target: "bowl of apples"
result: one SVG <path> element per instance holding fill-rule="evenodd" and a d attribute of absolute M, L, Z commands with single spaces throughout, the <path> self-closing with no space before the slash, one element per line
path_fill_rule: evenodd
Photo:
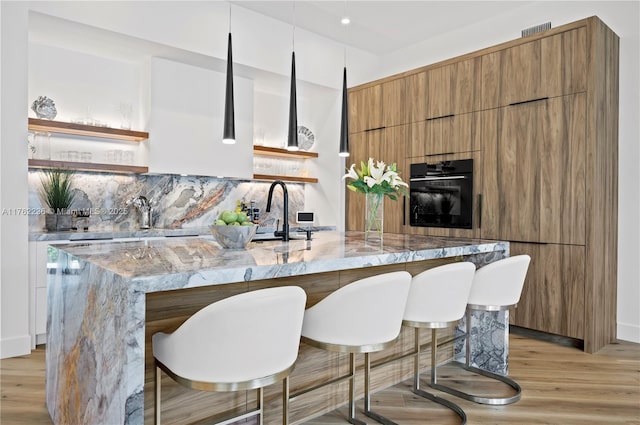
<path fill-rule="evenodd" d="M 247 216 L 244 212 L 227 211 L 223 211 L 218 218 L 210 228 L 213 237 L 220 246 L 225 249 L 244 249 L 254 236 L 258 226 L 249 220 Z"/>

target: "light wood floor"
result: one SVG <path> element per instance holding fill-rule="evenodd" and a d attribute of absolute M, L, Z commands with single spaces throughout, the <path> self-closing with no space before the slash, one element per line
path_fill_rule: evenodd
<path fill-rule="evenodd" d="M 523 389 L 522 399 L 517 403 L 507 406 L 484 406 L 461 400 L 443 393 L 436 393 L 457 403 L 467 412 L 469 424 L 549 424 L 554 425 L 591 424 L 595 425 L 630 424 L 640 425 L 640 344 L 624 342 L 609 345 L 596 354 L 590 355 L 579 350 L 512 334 L 510 338 L 510 376 L 519 382 Z M 44 348 L 37 348 L 31 355 L 0 361 L 1 396 L 0 403 L 0 421 L 1 425 L 26 424 L 52 424 L 45 406 L 44 373 Z M 402 425 L 445 424 L 458 424 L 454 414 L 439 406 L 413 395 L 410 391 L 411 383 L 408 381 L 372 395 L 373 409 Z M 339 409 L 311 421 L 306 425 L 346 424 L 346 409 Z M 458 369 L 444 367 L 438 375 L 442 378 L 449 376 L 453 379 L 465 378 Z M 429 376 L 426 372 L 423 377 L 425 383 Z M 361 419 L 368 419 L 359 413 Z"/>

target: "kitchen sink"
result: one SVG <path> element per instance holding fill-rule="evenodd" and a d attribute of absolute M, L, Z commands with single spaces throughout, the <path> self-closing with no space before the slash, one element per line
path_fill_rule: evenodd
<path fill-rule="evenodd" d="M 252 242 L 274 241 L 278 240 L 282 241 L 282 237 L 277 237 L 272 234 L 274 233 L 260 233 L 262 234 L 257 234 L 252 238 Z M 306 235 L 294 234 L 289 234 L 289 240 L 302 240 L 306 239 Z"/>

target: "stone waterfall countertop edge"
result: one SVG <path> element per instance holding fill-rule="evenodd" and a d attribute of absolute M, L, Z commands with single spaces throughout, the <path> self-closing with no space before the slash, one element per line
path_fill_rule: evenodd
<path fill-rule="evenodd" d="M 150 292 L 274 278 L 425 260 L 501 251 L 509 253 L 509 242 L 394 234 L 385 234 L 382 246 L 365 244 L 363 232 L 317 232 L 311 241 L 304 240 L 252 242 L 243 250 L 224 250 L 209 236 L 193 238 L 169 238 L 163 239 L 97 243 L 70 243 L 55 246 L 80 260 L 80 264 L 87 263 L 109 271 L 128 280 L 135 291 Z"/>
<path fill-rule="evenodd" d="M 117 239 L 141 239 L 155 237 L 170 237 L 201 236 L 210 235 L 209 227 L 205 226 L 203 227 L 189 227 L 173 229 L 161 228 L 122 230 L 105 230 L 107 229 L 85 231 L 33 232 L 29 232 L 29 241 L 65 241 L 69 240 L 76 241 L 102 240 Z M 329 231 L 335 231 L 335 226 L 311 226 L 312 232 Z M 257 232 L 264 233 L 272 233 L 275 229 L 271 227 L 260 227 Z M 297 231 L 298 227 L 293 226 L 291 232 Z"/>

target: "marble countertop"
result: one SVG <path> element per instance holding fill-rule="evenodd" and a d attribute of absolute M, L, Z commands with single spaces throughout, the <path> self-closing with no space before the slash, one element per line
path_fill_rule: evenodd
<path fill-rule="evenodd" d="M 66 240 L 77 241 L 120 239 L 140 239 L 156 237 L 171 237 L 200 236 L 209 235 L 211 230 L 206 226 L 201 227 L 191 227 L 171 229 L 167 228 L 137 229 L 129 230 L 113 230 L 103 229 L 87 231 L 34 232 L 30 232 L 29 237 L 29 241 L 62 241 Z M 315 232 L 331 230 L 335 230 L 335 227 L 325 226 L 315 226 L 310 229 Z M 272 233 L 276 228 L 268 227 L 260 227 L 258 231 L 266 233 Z M 291 227 L 293 232 L 298 227 Z"/>
<path fill-rule="evenodd" d="M 222 249 L 211 236 L 192 238 L 177 238 L 99 243 L 75 243 L 55 245 L 60 249 L 85 262 L 106 270 L 130 280 L 137 290 L 145 292 L 256 280 L 382 265 L 499 251 L 508 251 L 508 242 L 392 234 L 385 234 L 383 245 L 366 245 L 363 232 L 345 232 L 326 231 L 314 233 L 311 241 L 303 240 L 250 242 L 246 249 L 238 250 Z"/>

